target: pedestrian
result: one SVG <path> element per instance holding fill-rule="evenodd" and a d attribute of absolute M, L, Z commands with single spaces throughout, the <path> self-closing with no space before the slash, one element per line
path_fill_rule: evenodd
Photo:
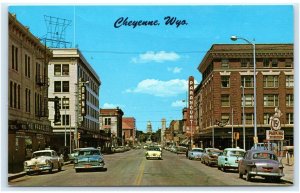
<path fill-rule="evenodd" d="M 188 157 L 188 154 L 189 148 L 187 148 L 186 153 L 186 157 Z"/>

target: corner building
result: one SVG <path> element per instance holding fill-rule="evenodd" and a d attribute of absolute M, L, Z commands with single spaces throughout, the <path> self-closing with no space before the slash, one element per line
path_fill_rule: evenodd
<path fill-rule="evenodd" d="M 95 147 L 99 146 L 101 137 L 99 127 L 99 91 L 101 83 L 100 78 L 82 54 L 78 48 L 52 48 L 53 56 L 48 66 L 50 84 L 49 87 L 49 98 L 59 97 L 60 107 L 61 122 L 54 123 L 54 102 L 49 102 L 49 119 L 53 128 L 53 136 L 52 140 L 53 148 L 60 152 L 61 152 L 65 145 L 69 152 L 70 146 L 71 148 L 92 146 Z M 81 100 L 81 87 L 83 84 L 86 88 L 86 104 L 85 115 L 82 115 Z M 81 136 L 76 135 L 76 131 Z"/>
<path fill-rule="evenodd" d="M 242 44 L 214 44 L 206 54 L 197 69 L 202 73 L 202 81 L 200 85 L 200 90 L 195 95 L 197 100 L 194 104 L 201 104 L 194 107 L 200 112 L 196 114 L 199 126 L 198 144 L 200 140 L 204 147 L 216 147 L 221 149 L 232 146 L 232 130 L 239 133 L 239 139 L 233 144 L 243 148 L 243 96 L 241 86 L 244 86 L 245 106 L 245 125 L 246 149 L 250 149 L 253 145 L 254 129 L 254 103 L 253 52 L 252 45 Z M 275 106 L 281 110 L 282 114 L 280 118 L 281 124 L 281 130 L 284 130 L 284 145 L 293 145 L 294 141 L 293 135 L 294 121 L 294 93 L 293 44 L 256 44 L 256 81 L 257 127 L 258 143 L 265 142 L 266 136 L 266 130 L 270 130 L 269 118 L 275 114 Z"/>

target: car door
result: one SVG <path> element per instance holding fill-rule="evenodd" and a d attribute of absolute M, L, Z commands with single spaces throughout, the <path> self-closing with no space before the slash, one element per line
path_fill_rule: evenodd
<path fill-rule="evenodd" d="M 245 173 L 246 161 L 246 160 L 248 156 L 249 152 L 246 152 L 243 157 L 239 162 L 239 171 L 241 171 L 241 173 Z"/>
<path fill-rule="evenodd" d="M 224 151 L 224 152 L 219 155 L 221 156 L 218 156 L 218 166 L 224 165 L 225 159 L 225 157 L 227 153 L 227 151 Z"/>

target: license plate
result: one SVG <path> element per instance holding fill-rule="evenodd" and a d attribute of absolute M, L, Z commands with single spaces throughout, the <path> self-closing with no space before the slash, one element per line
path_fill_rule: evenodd
<path fill-rule="evenodd" d="M 85 168 L 91 168 L 91 165 L 85 165 Z"/>
<path fill-rule="evenodd" d="M 273 170 L 269 169 L 264 169 L 265 172 L 271 172 Z"/>

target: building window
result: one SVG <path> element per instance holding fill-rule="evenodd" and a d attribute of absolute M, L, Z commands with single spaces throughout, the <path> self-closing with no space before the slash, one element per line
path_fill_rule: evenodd
<path fill-rule="evenodd" d="M 285 67 L 288 68 L 292 68 L 293 64 L 293 60 L 291 59 L 286 59 L 285 62 Z"/>
<path fill-rule="evenodd" d="M 244 95 L 245 97 L 245 107 L 253 107 L 254 105 L 254 96 L 252 94 L 251 94 Z M 243 94 L 242 96 L 241 94 L 241 104 L 243 107 Z"/>
<path fill-rule="evenodd" d="M 229 83 L 230 77 L 228 76 L 221 76 L 221 84 L 222 88 L 229 88 L 230 86 L 230 81 Z"/>
<path fill-rule="evenodd" d="M 62 125 L 70 125 L 70 115 L 64 115 L 63 113 L 62 118 Z"/>
<path fill-rule="evenodd" d="M 230 95 L 221 95 L 221 106 L 224 107 L 229 107 L 230 105 Z"/>
<path fill-rule="evenodd" d="M 54 81 L 54 92 L 61 92 L 61 81 Z"/>
<path fill-rule="evenodd" d="M 263 61 L 263 67 L 268 68 L 270 67 L 270 59 L 266 58 L 264 58 Z"/>
<path fill-rule="evenodd" d="M 269 124 L 270 118 L 272 115 L 269 113 L 264 113 L 264 124 L 267 125 Z"/>
<path fill-rule="evenodd" d="M 69 92 L 69 81 L 63 81 L 62 84 L 62 90 L 63 88 L 62 92 Z"/>
<path fill-rule="evenodd" d="M 254 117 L 253 113 L 246 113 L 245 116 L 245 124 L 248 125 L 253 125 L 254 123 Z"/>
<path fill-rule="evenodd" d="M 221 68 L 229 68 L 229 60 L 227 59 L 222 59 L 221 62 Z"/>
<path fill-rule="evenodd" d="M 31 96 L 31 91 L 30 90 L 26 88 L 25 91 L 25 99 L 26 105 L 25 103 L 26 108 L 26 112 L 30 112 L 30 104 L 31 106 L 30 102 Z"/>
<path fill-rule="evenodd" d="M 18 84 L 14 83 L 14 100 L 13 107 L 16 108 L 17 108 L 17 85 Z"/>
<path fill-rule="evenodd" d="M 12 57 L 11 55 L 12 63 L 12 69 L 16 70 L 17 72 L 18 70 L 18 48 L 16 46 L 12 45 Z"/>
<path fill-rule="evenodd" d="M 286 116 L 286 124 L 294 124 L 293 117 L 293 113 L 287 113 Z"/>
<path fill-rule="evenodd" d="M 61 64 L 54 64 L 54 75 L 56 76 L 60 76 L 61 74 Z"/>
<path fill-rule="evenodd" d="M 271 95 L 273 94 L 269 95 L 264 95 L 264 106 L 267 107 L 277 107 L 279 105 L 278 100 L 278 95 L 276 94 Z"/>
<path fill-rule="evenodd" d="M 294 102 L 294 98 L 293 94 L 287 94 L 286 97 L 286 106 L 289 107 L 293 107 Z"/>
<path fill-rule="evenodd" d="M 267 75 L 269 76 L 264 76 L 264 87 L 267 88 L 273 88 L 278 87 L 278 76 L 277 76 Z"/>
<path fill-rule="evenodd" d="M 103 125 L 111 125 L 111 118 L 105 118 L 105 124 Z"/>
<path fill-rule="evenodd" d="M 30 73 L 31 69 L 29 68 L 31 68 L 31 64 L 30 55 L 29 57 L 26 53 L 25 55 L 25 76 L 29 78 L 30 78 Z"/>
<path fill-rule="evenodd" d="M 62 75 L 69 75 L 69 64 L 63 64 L 62 67 Z"/>
<path fill-rule="evenodd" d="M 20 92 L 21 88 L 20 90 L 20 85 L 18 85 L 18 91 L 17 95 L 18 99 L 18 105 L 17 103 L 18 109 L 22 109 L 20 107 L 21 95 L 20 97 L 21 92 L 20 94 L 21 90 Z"/>
<path fill-rule="evenodd" d="M 254 83 L 254 79 L 253 76 L 242 76 L 241 79 L 241 85 L 245 87 L 246 88 L 253 88 Z"/>
<path fill-rule="evenodd" d="M 286 78 L 286 87 L 294 87 L 294 80 L 293 75 L 287 75 Z"/>
<path fill-rule="evenodd" d="M 278 59 L 272 59 L 272 67 L 278 67 Z"/>
<path fill-rule="evenodd" d="M 253 67 L 253 59 L 244 58 L 240 60 L 241 66 L 241 68 L 244 68 Z"/>
<path fill-rule="evenodd" d="M 222 113 L 221 116 L 221 122 L 224 123 L 228 123 L 230 118 L 230 114 L 226 113 Z"/>
<path fill-rule="evenodd" d="M 14 82 L 10 81 L 10 107 L 13 107 L 13 83 Z"/>
<path fill-rule="evenodd" d="M 69 98 L 62 98 L 62 106 L 61 104 L 62 109 L 69 109 Z"/>

